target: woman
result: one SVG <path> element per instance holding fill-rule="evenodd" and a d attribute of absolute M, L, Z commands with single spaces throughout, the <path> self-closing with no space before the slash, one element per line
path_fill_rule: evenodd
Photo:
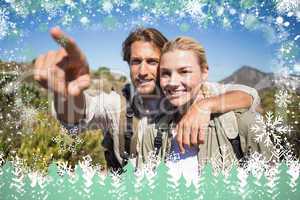
<path fill-rule="evenodd" d="M 208 66 L 204 48 L 193 39 L 185 37 L 181 37 L 169 42 L 163 47 L 160 65 L 160 86 L 168 102 L 172 105 L 173 109 L 158 120 L 157 124 L 148 130 L 148 134 L 144 135 L 140 144 L 140 152 L 138 162 L 138 167 L 145 163 L 149 163 L 149 159 L 153 154 L 166 161 L 175 179 L 178 179 L 182 174 L 189 180 L 197 181 L 199 168 L 209 160 L 215 169 L 229 171 L 233 163 L 237 162 L 246 153 L 250 151 L 258 151 L 262 150 L 267 156 L 270 156 L 269 151 L 263 146 L 255 142 L 250 132 L 248 132 L 250 124 L 255 121 L 256 112 L 244 111 L 230 112 L 223 114 L 211 116 L 209 111 L 203 110 L 210 118 L 208 127 L 205 131 L 205 143 L 198 146 L 186 147 L 186 152 L 180 153 L 178 144 L 176 142 L 174 128 L 182 115 L 196 99 L 217 95 L 221 89 L 221 85 L 207 82 L 208 74 Z M 161 140 L 161 145 L 156 144 Z"/>

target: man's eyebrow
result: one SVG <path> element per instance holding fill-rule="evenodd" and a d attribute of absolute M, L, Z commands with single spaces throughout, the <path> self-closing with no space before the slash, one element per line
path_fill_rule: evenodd
<path fill-rule="evenodd" d="M 143 59 L 140 57 L 131 57 L 131 59 Z"/>
<path fill-rule="evenodd" d="M 151 58 L 146 58 L 146 60 L 153 60 L 159 62 L 159 58 L 155 58 L 149 57 Z"/>
<path fill-rule="evenodd" d="M 131 57 L 131 60 L 135 60 L 136 59 L 141 60 L 145 60 L 150 61 L 148 60 L 152 61 L 156 61 L 159 62 L 160 59 L 158 58 L 148 57 L 144 58 L 140 57 Z"/>

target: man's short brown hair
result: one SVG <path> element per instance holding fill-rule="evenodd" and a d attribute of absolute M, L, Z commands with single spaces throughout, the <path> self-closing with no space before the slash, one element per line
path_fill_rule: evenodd
<path fill-rule="evenodd" d="M 168 41 L 167 39 L 161 32 L 154 28 L 142 28 L 140 27 L 130 33 L 128 37 L 125 40 L 122 45 L 122 52 L 123 60 L 130 64 L 131 50 L 131 46 L 133 42 L 139 41 L 150 42 L 161 50 L 166 42 Z"/>

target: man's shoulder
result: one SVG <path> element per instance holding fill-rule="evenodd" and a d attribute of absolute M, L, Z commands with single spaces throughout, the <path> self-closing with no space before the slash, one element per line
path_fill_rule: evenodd
<path fill-rule="evenodd" d="M 224 90 L 224 84 L 219 83 L 215 82 L 206 82 L 205 85 L 206 86 L 208 91 L 210 95 L 219 95 L 221 92 L 223 88 Z"/>

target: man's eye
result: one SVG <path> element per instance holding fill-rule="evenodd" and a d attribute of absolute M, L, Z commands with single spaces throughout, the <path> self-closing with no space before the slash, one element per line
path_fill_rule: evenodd
<path fill-rule="evenodd" d="M 136 60 L 131 60 L 130 64 L 131 62 L 131 65 L 137 65 L 141 63 L 141 60 L 135 59 Z"/>
<path fill-rule="evenodd" d="M 158 65 L 160 63 L 156 60 L 147 60 L 147 63 L 151 65 Z"/>

